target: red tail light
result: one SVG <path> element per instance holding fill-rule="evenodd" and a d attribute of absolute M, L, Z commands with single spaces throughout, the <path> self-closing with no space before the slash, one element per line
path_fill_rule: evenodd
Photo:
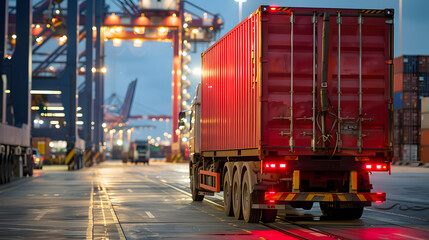
<path fill-rule="evenodd" d="M 44 159 L 46 158 L 42 157 L 42 161 L 46 160 Z"/>
<path fill-rule="evenodd" d="M 265 170 L 269 171 L 280 170 L 285 170 L 287 166 L 286 163 L 282 162 L 284 163 L 272 162 L 268 162 L 264 164 L 265 168 Z"/>
<path fill-rule="evenodd" d="M 381 163 L 383 164 L 365 164 L 365 170 L 376 171 L 387 171 L 388 169 L 388 165 L 385 163 Z"/>

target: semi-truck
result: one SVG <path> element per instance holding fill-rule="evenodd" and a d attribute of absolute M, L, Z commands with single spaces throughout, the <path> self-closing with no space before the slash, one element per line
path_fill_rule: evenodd
<path fill-rule="evenodd" d="M 323 214 L 332 218 L 358 219 L 362 216 L 363 208 L 375 202 L 380 203 L 386 200 L 386 192 L 370 192 L 373 188 L 369 176 L 374 172 L 390 173 L 393 141 L 393 9 L 340 9 L 262 6 L 202 53 L 202 77 L 195 94 L 190 111 L 179 113 L 179 129 L 189 125 L 190 179 L 190 189 L 193 201 L 202 201 L 204 196 L 223 191 L 225 214 L 249 222 L 274 222 L 278 211 L 288 205 L 295 208 L 311 209 L 314 203 L 318 203 Z"/>
<path fill-rule="evenodd" d="M 136 164 L 141 161 L 144 164 L 148 164 L 149 166 L 149 162 L 151 151 L 149 142 L 146 140 L 134 140 L 130 145 L 128 149 L 128 151 L 124 152 L 122 159 L 123 162 L 126 163 L 129 161 Z"/>

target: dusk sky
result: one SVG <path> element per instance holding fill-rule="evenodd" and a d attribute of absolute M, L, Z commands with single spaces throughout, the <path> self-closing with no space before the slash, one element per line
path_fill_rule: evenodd
<path fill-rule="evenodd" d="M 137 88 L 132 109 L 132 115 L 146 115 L 160 114 L 171 115 L 172 50 L 171 43 L 145 42 L 141 48 L 133 47 L 133 43 L 124 41 L 120 47 L 113 47 L 110 40 L 106 45 L 105 51 L 106 55 L 105 64 L 108 69 L 105 80 L 105 98 L 114 93 L 123 98 L 129 83 L 136 78 L 138 78 Z M 248 16 L 257 9 L 259 5 L 272 5 L 294 7 L 347 8 L 370 9 L 380 9 L 391 8 L 395 9 L 395 56 L 399 56 L 399 0 L 297 0 L 293 1 L 271 0 L 247 0 L 243 5 L 243 18 Z M 429 0 L 403 0 L 403 54 L 416 55 L 429 55 L 429 19 L 427 11 L 429 4 Z M 224 21 L 224 26 L 219 36 L 223 36 L 238 23 L 238 3 L 233 0 L 187 0 L 213 13 L 219 13 Z M 142 130 L 133 135 L 133 139 L 146 138 L 149 134 L 153 137 L 162 136 L 164 132 L 171 133 L 171 123 L 155 123 L 151 121 L 134 121 L 133 124 L 146 125 L 156 125 L 156 130 Z M 200 68 L 200 55 L 209 45 L 203 44 L 198 47 L 197 53 L 192 53 L 191 69 Z M 188 91 L 193 96 L 195 87 L 200 80 L 200 76 L 192 74 L 190 78 L 192 85 Z"/>

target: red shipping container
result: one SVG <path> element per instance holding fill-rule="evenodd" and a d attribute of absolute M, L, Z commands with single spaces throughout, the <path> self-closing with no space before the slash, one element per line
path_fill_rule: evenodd
<path fill-rule="evenodd" d="M 339 9 L 289 8 L 279 11 L 263 6 L 260 10 L 250 16 L 215 43 L 202 54 L 201 113 L 201 151 L 255 149 L 267 157 L 273 155 L 327 155 L 331 156 L 334 149 L 341 151 L 335 155 L 350 156 L 375 156 L 376 152 L 389 151 L 393 138 L 389 138 L 393 118 L 388 99 L 393 99 L 393 79 L 389 79 L 389 66 L 386 61 L 393 58 L 389 48 L 393 42 L 391 37 L 393 26 L 385 23 L 389 16 L 383 15 L 366 15 L 365 22 L 362 26 L 362 56 L 360 60 L 358 16 L 361 10 L 341 9 L 342 18 L 341 31 L 341 57 L 338 56 L 338 26 L 336 20 Z M 326 59 L 328 64 L 327 81 L 322 83 L 322 44 L 323 12 L 330 12 L 329 33 L 329 50 Z M 334 107 L 328 108 L 329 116 L 325 116 L 325 127 L 332 138 L 326 145 L 330 151 L 322 151 L 320 123 L 321 116 L 320 91 L 322 87 L 327 89 L 327 95 L 323 98 Z M 338 115 L 343 118 L 340 127 L 341 146 L 336 145 L 338 122 L 334 117 Z M 362 80 L 362 103 L 359 102 L 359 75 Z M 359 106 L 365 120 L 359 124 Z M 318 22 L 313 25 L 312 21 L 314 12 Z M 364 149 L 359 153 L 359 138 Z M 312 35 L 314 26 L 317 34 Z M 311 151 L 314 145 L 317 152 Z M 361 72 L 359 66 L 360 61 L 362 65 Z M 341 101 L 338 95 L 341 90 Z M 313 102 L 316 107 L 313 113 Z M 340 90 L 338 72 L 340 77 Z"/>
<path fill-rule="evenodd" d="M 403 91 L 403 73 L 398 73 L 394 75 L 394 92 L 399 92 Z"/>
<path fill-rule="evenodd" d="M 422 73 L 429 73 L 429 56 L 419 56 L 419 72 Z"/>
<path fill-rule="evenodd" d="M 399 73 L 403 73 L 404 72 L 403 70 L 404 66 L 403 61 L 403 56 L 399 56 L 394 59 L 394 73 L 395 75 Z M 395 78 L 395 82 L 396 84 L 396 80 Z"/>
<path fill-rule="evenodd" d="M 424 163 L 429 163 L 429 146 L 421 146 L 420 157 L 420 161 L 422 161 Z"/>
<path fill-rule="evenodd" d="M 429 146 L 429 130 L 421 130 L 421 145 L 424 146 Z"/>

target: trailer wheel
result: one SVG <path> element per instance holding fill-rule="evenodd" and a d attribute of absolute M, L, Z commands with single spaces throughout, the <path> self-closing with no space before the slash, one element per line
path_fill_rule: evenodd
<path fill-rule="evenodd" d="M 262 222 L 267 223 L 274 222 L 277 216 L 277 210 L 275 209 L 263 209 L 262 212 L 261 216 L 261 220 Z"/>
<path fill-rule="evenodd" d="M 326 204 L 322 203 L 320 203 L 320 207 L 322 212 L 326 217 L 336 219 L 350 220 L 354 220 L 358 219 L 362 216 L 363 212 L 363 207 L 349 208 L 339 208 L 334 206 L 330 206 Z"/>
<path fill-rule="evenodd" d="M 260 217 L 261 213 L 260 209 L 252 209 L 252 206 L 254 201 L 252 197 L 252 193 L 250 192 L 249 173 L 247 170 L 244 175 L 242 186 L 242 208 L 243 216 L 244 220 L 248 223 L 255 223 L 259 222 Z"/>
<path fill-rule="evenodd" d="M 224 203 L 224 211 L 227 217 L 228 216 L 233 216 L 234 214 L 232 204 L 232 190 L 229 178 L 228 177 L 226 173 L 223 181 Z"/>
<path fill-rule="evenodd" d="M 232 195 L 233 209 L 234 215 L 237 220 L 239 220 L 243 219 L 242 208 L 242 196 L 240 181 L 240 177 L 236 171 L 234 174 L 233 180 Z"/>
<path fill-rule="evenodd" d="M 191 173 L 190 180 L 190 188 L 192 196 L 192 200 L 195 201 L 201 201 L 204 199 L 204 195 L 198 195 L 198 190 L 196 186 L 198 186 L 198 177 L 196 177 L 197 168 L 193 169 L 190 169 L 190 175 Z"/>

